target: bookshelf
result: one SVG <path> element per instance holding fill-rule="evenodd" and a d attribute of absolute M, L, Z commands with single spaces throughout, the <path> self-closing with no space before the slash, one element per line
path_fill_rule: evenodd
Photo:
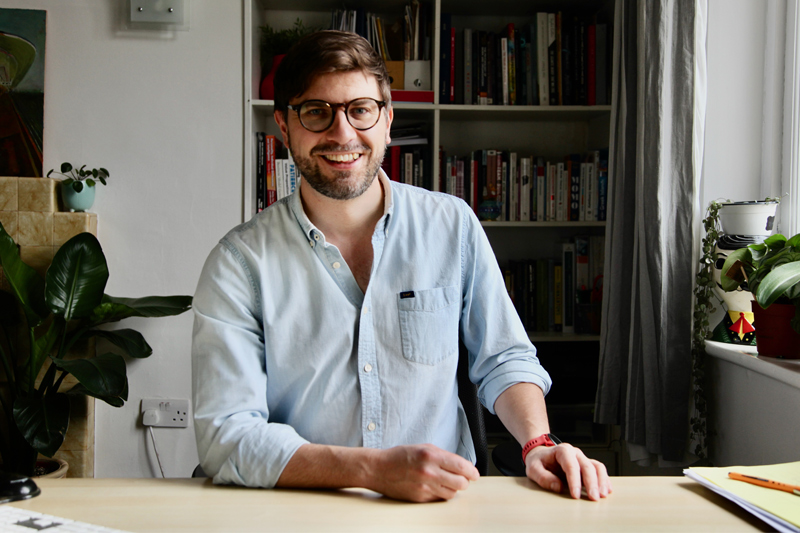
<path fill-rule="evenodd" d="M 437 147 L 444 146 L 449 155 L 465 155 L 474 150 L 494 148 L 560 161 L 568 154 L 608 147 L 611 113 L 611 105 L 458 105 L 439 102 L 440 24 L 442 13 L 450 13 L 453 27 L 496 32 L 510 22 L 521 26 L 533 21 L 537 12 L 575 12 L 594 15 L 607 24 L 610 39 L 613 19 L 613 0 L 535 0 L 528 2 L 513 0 L 431 0 L 433 19 L 431 84 L 434 91 L 434 103 L 394 102 L 395 126 L 422 122 L 428 126 L 427 170 L 437 191 L 440 181 Z M 259 52 L 259 26 L 267 24 L 278 29 L 289 28 L 299 16 L 307 27 L 328 28 L 331 9 L 343 7 L 339 0 L 244 0 L 245 61 L 243 90 L 244 118 L 244 199 L 241 218 L 248 220 L 255 212 L 255 132 L 261 131 L 280 136 L 272 117 L 273 101 L 258 99 L 261 70 Z M 558 381 L 564 398 L 580 396 L 580 405 L 558 400 L 548 409 L 570 413 L 566 420 L 597 433 L 591 422 L 599 349 L 599 335 L 532 331 L 528 335 L 536 345 L 544 365 Z M 500 264 L 517 261 L 561 256 L 561 243 L 576 235 L 605 235 L 605 222 L 551 222 L 482 222 Z M 351 9 L 361 6 L 387 20 L 400 16 L 408 0 L 382 0 L 378 2 L 356 0 L 345 5 Z M 605 462 L 613 474 L 619 461 L 611 450 L 610 431 L 603 426 L 602 437 L 590 436 L 581 445 L 595 448 L 594 456 Z M 497 425 L 487 420 L 489 434 Z"/>

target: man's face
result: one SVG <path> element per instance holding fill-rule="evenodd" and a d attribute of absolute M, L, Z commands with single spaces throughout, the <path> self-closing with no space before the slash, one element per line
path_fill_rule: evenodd
<path fill-rule="evenodd" d="M 317 133 L 308 131 L 300 122 L 296 111 L 288 110 L 285 116 L 276 112 L 275 118 L 281 129 L 285 143 L 289 148 L 305 182 L 320 194 L 333 199 L 346 200 L 358 197 L 366 191 L 373 182 L 380 167 L 386 147 L 390 140 L 389 130 L 393 115 L 391 109 L 384 108 L 376 125 L 370 129 L 361 131 L 350 125 L 340 105 L 336 110 L 333 124 L 328 129 Z M 291 100 L 289 104 L 296 105 L 309 100 L 321 100 L 333 104 L 346 103 L 359 98 L 373 98 L 378 101 L 382 100 L 377 82 L 374 78 L 358 70 L 320 75 L 305 93 Z"/>

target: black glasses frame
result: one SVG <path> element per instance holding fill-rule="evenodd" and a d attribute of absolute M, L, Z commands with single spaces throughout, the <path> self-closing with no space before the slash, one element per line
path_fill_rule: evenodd
<path fill-rule="evenodd" d="M 309 131 L 316 133 L 320 133 L 325 131 L 331 127 L 335 120 L 337 108 L 343 107 L 346 119 L 353 128 L 360 131 L 365 131 L 374 127 L 380 120 L 381 115 L 380 111 L 386 106 L 386 101 L 379 101 L 373 98 L 365 97 L 357 98 L 345 103 L 331 103 L 318 99 L 312 99 L 304 101 L 298 104 L 291 104 L 287 105 L 288 109 L 294 110 L 297 114 L 298 119 L 302 126 Z M 318 102 L 327 106 L 333 110 L 329 123 L 324 128 L 316 130 L 310 129 L 303 121 L 300 114 L 301 107 L 310 102 Z M 368 127 L 362 128 L 355 126 L 351 121 L 348 112 L 350 106 L 356 101 L 370 100 L 374 102 L 378 105 L 379 111 L 375 123 Z"/>

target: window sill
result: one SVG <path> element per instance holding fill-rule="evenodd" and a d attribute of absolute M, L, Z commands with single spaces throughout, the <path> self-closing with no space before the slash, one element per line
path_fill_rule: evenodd
<path fill-rule="evenodd" d="M 718 359 L 734 364 L 786 384 L 800 390 L 800 360 L 791 360 L 762 356 L 758 356 L 756 348 L 749 346 L 741 346 L 707 340 L 705 344 L 707 354 Z"/>

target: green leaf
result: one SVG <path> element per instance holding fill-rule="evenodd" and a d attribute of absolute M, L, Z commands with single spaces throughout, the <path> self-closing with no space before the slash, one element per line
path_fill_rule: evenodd
<path fill-rule="evenodd" d="M 93 187 L 97 184 L 96 183 L 93 179 L 90 178 L 86 180 L 86 183 L 88 187 Z"/>
<path fill-rule="evenodd" d="M 727 292 L 735 290 L 740 286 L 740 283 L 735 280 L 728 277 L 727 274 L 736 261 L 741 261 L 745 268 L 745 270 L 749 275 L 752 270 L 747 268 L 751 261 L 751 255 L 752 251 L 748 248 L 741 248 L 730 253 L 726 259 L 721 270 L 720 283 L 723 290 Z"/>
<path fill-rule="evenodd" d="M 66 173 L 72 170 L 73 169 L 72 165 L 68 162 L 64 162 L 61 166 L 61 171 L 62 173 Z"/>
<path fill-rule="evenodd" d="M 122 298 L 105 295 L 101 304 L 93 310 L 91 318 L 92 323 L 97 325 L 120 320 L 130 317 L 145 317 L 149 318 L 179 315 L 191 308 L 192 296 L 153 296 L 138 298 Z"/>
<path fill-rule="evenodd" d="M 20 303 L 27 318 L 30 328 L 38 325 L 50 314 L 46 305 L 44 297 L 45 284 L 36 271 L 21 260 L 18 247 L 0 223 L 0 263 L 14 295 Z"/>
<path fill-rule="evenodd" d="M 794 250 L 795 251 L 800 252 L 800 234 L 797 234 L 789 239 L 786 243 L 787 246 L 793 248 Z"/>
<path fill-rule="evenodd" d="M 110 177 L 110 175 L 108 171 L 105 168 L 101 167 L 100 166 L 99 170 L 102 176 L 106 177 Z"/>
<path fill-rule="evenodd" d="M 144 358 L 149 357 L 152 353 L 152 349 L 140 332 L 132 329 L 120 329 L 111 331 L 99 330 L 92 330 L 86 333 L 86 337 L 93 336 L 104 338 L 108 340 L 126 352 L 127 355 L 136 358 Z"/>
<path fill-rule="evenodd" d="M 14 403 L 13 412 L 13 420 L 25 439 L 32 447 L 48 457 L 52 457 L 62 444 L 68 427 L 70 406 L 68 396 L 62 392 L 41 396 L 37 394 L 17 398 Z"/>
<path fill-rule="evenodd" d="M 33 365 L 33 373 L 28 387 L 32 390 L 35 384 L 32 382 L 39 373 L 44 363 L 49 356 L 56 342 L 61 334 L 64 323 L 59 320 L 53 320 L 45 334 L 35 339 L 30 350 L 31 357 L 26 365 Z M 30 375 L 30 369 L 26 368 L 25 372 L 26 377 Z"/>
<path fill-rule="evenodd" d="M 83 189 L 83 183 L 80 181 L 73 181 L 71 185 L 75 192 L 80 193 Z"/>
<path fill-rule="evenodd" d="M 52 358 L 53 363 L 60 369 L 71 374 L 88 390 L 96 397 L 121 397 L 126 390 L 127 386 L 126 366 L 124 358 L 119 354 L 107 353 L 102 355 L 91 358 L 67 360 Z"/>
<path fill-rule="evenodd" d="M 67 392 L 68 395 L 85 395 L 94 397 L 104 401 L 114 407 L 122 407 L 127 399 L 127 388 L 123 397 L 115 396 L 102 396 L 94 393 L 79 383 Z"/>
<path fill-rule="evenodd" d="M 45 300 L 52 311 L 66 320 L 88 317 L 96 306 L 100 304 L 109 275 L 106 260 L 99 243 L 94 235 L 87 233 L 81 233 L 67 241 L 57 252 L 45 277 Z"/>
<path fill-rule="evenodd" d="M 775 268 L 763 278 L 756 292 L 756 299 L 761 306 L 765 308 L 773 303 L 789 289 L 800 282 L 800 263 L 796 262 L 782 265 Z"/>

